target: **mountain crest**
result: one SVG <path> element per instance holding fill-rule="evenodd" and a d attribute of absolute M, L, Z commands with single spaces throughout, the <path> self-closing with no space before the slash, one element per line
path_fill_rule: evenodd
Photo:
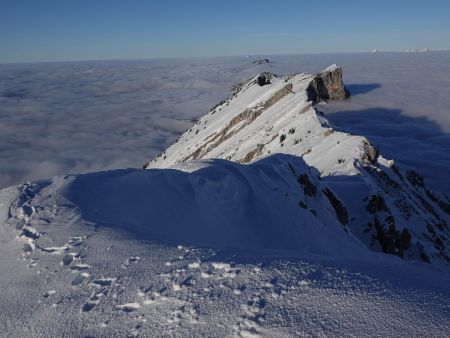
<path fill-rule="evenodd" d="M 216 158 L 247 164 L 277 153 L 283 153 L 301 157 L 308 165 L 317 169 L 325 186 L 320 188 L 331 204 L 338 221 L 354 236 L 372 250 L 393 254 L 406 259 L 414 259 L 441 264 L 450 263 L 450 231 L 448 225 L 450 218 L 450 203 L 446 197 L 427 188 L 422 177 L 413 171 L 400 169 L 393 160 L 388 160 L 363 136 L 349 134 L 332 125 L 316 107 L 316 102 L 330 100 L 343 100 L 351 96 L 342 81 L 342 67 L 334 64 L 317 74 L 299 73 L 282 77 L 271 73 L 262 73 L 233 87 L 231 97 L 219 104 L 203 117 L 162 154 L 144 166 L 149 169 L 155 168 L 178 167 L 187 161 Z M 306 191 L 314 191 L 310 185 L 298 178 Z M 310 208 L 305 202 L 299 201 L 300 207 Z"/>

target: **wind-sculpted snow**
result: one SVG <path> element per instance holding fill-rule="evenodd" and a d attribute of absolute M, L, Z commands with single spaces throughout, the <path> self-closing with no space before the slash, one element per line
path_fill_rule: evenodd
<path fill-rule="evenodd" d="M 124 336 L 239 336 L 243 337 L 346 336 L 444 336 L 450 328 L 448 313 L 450 295 L 448 274 L 436 271 L 424 263 L 410 264 L 391 256 L 370 252 L 353 237 L 339 219 L 329 198 L 332 188 L 318 178 L 318 171 L 307 166 L 301 158 L 278 154 L 248 165 L 221 160 L 189 162 L 172 169 L 135 170 L 119 170 L 53 178 L 6 189 L 0 191 L 0 263 L 1 275 L 0 327 L 2 335 L 26 337 L 44 336 L 97 337 Z"/>
<path fill-rule="evenodd" d="M 139 237 L 214 247 L 254 248 L 294 250 L 320 254 L 353 256 L 358 250 L 362 252 L 364 247 L 347 234 L 345 225 L 338 221 L 329 200 L 323 192 L 325 188 L 321 182 L 317 171 L 308 167 L 302 159 L 287 155 L 275 155 L 248 166 L 222 160 L 190 163 L 179 169 L 166 169 L 146 171 L 138 170 L 123 170 L 88 174 L 71 178 L 61 191 L 63 196 L 75 206 L 85 220 L 101 225 L 122 229 Z M 312 186 L 314 193 L 310 193 L 300 182 L 301 178 Z M 300 207 L 300 202 L 308 207 Z"/>

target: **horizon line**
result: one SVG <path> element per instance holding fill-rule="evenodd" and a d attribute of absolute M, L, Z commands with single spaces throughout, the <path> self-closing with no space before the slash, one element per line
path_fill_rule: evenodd
<path fill-rule="evenodd" d="M 86 62 L 102 62 L 125 61 L 134 61 L 157 60 L 169 60 L 208 59 L 231 58 L 235 58 L 239 57 L 248 58 L 266 57 L 275 56 L 286 56 L 309 55 L 320 55 L 343 54 L 363 54 L 367 53 L 370 54 L 375 52 L 378 53 L 419 53 L 420 50 L 426 48 L 420 48 L 397 50 L 381 50 L 376 48 L 372 50 L 356 51 L 345 51 L 323 52 L 311 52 L 289 53 L 248 54 L 220 55 L 200 56 L 202 55 L 184 56 L 171 56 L 149 57 L 125 58 L 118 57 L 116 58 L 102 58 L 62 60 L 51 60 L 29 61 L 12 61 L 0 62 L 0 65 L 11 65 L 30 64 L 53 63 L 63 63 Z M 427 52 L 449 52 L 450 49 L 437 49 L 429 48 Z"/>

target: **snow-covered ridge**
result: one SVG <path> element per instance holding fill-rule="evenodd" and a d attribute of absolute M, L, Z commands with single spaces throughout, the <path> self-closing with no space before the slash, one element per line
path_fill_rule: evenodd
<path fill-rule="evenodd" d="M 350 336 L 445 336 L 449 329 L 448 313 L 450 294 L 448 270 L 448 227 L 450 204 L 443 196 L 428 189 L 422 177 L 415 172 L 403 170 L 381 156 L 366 138 L 347 134 L 332 126 L 313 106 L 318 100 L 347 97 L 339 66 L 333 66 L 319 75 L 301 74 L 281 78 L 267 72 L 236 86 L 232 98 L 216 107 L 164 154 L 149 165 L 150 170 L 124 169 L 49 178 L 0 190 L 0 331 L 4 336 L 137 337 L 169 336 L 246 337 Z M 375 251 L 381 251 L 409 259 L 434 263 L 408 262 Z"/>
<path fill-rule="evenodd" d="M 177 166 L 187 161 L 211 158 L 221 158 L 241 163 L 250 163 L 275 153 L 284 153 L 302 157 L 308 165 L 318 169 L 322 178 L 332 186 L 340 202 L 345 205 L 349 215 L 349 228 L 354 235 L 372 249 L 394 254 L 405 258 L 436 262 L 446 264 L 450 262 L 449 246 L 450 242 L 449 220 L 450 204 L 446 197 L 427 188 L 421 176 L 412 170 L 405 171 L 395 165 L 394 161 L 384 159 L 365 137 L 341 132 L 338 127 L 331 125 L 315 105 L 318 101 L 332 99 L 344 99 L 350 95 L 342 83 L 342 69 L 337 65 L 333 65 L 318 74 L 302 73 L 280 77 L 270 73 L 263 73 L 235 86 L 230 98 L 216 106 L 163 153 L 144 167 L 150 169 Z"/>
<path fill-rule="evenodd" d="M 242 163 L 247 163 L 261 156 L 280 152 L 301 156 L 307 154 L 307 158 L 316 159 L 311 164 L 320 169 L 342 171 L 342 166 L 338 165 L 321 168 L 320 162 L 337 162 L 336 154 L 348 153 L 348 159 L 358 155 L 363 138 L 339 133 L 332 135 L 335 130 L 321 114 L 316 111 L 314 103 L 322 99 L 342 99 L 346 97 L 346 91 L 342 83 L 342 69 L 334 64 L 318 75 L 302 73 L 284 77 L 279 77 L 269 73 L 264 73 L 236 86 L 232 97 L 218 105 L 202 118 L 173 145 L 147 165 L 148 168 L 166 167 L 192 159 L 211 158 L 222 158 Z M 328 147 L 328 139 L 324 139 L 323 133 L 336 143 L 332 148 Z M 352 170 L 351 159 L 344 168 L 345 172 Z M 324 86 L 323 79 L 335 79 Z M 356 148 L 348 152 L 349 147 L 356 145 Z M 263 87 L 257 83 L 263 79 Z M 325 89 L 330 88 L 330 93 Z M 319 151 L 313 152 L 313 148 Z"/>

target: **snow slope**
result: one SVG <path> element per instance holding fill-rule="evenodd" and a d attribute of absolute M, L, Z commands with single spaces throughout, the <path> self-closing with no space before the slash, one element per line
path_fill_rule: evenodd
<path fill-rule="evenodd" d="M 6 336 L 32 337 L 37 336 L 105 337 L 204 336 L 280 337 L 341 335 L 346 336 L 443 336 L 450 328 L 448 317 L 450 304 L 449 275 L 435 270 L 425 263 L 406 263 L 396 257 L 370 252 L 339 223 L 329 199 L 323 192 L 328 186 L 318 178 L 318 172 L 307 166 L 300 157 L 279 154 L 268 157 L 247 166 L 223 160 L 213 160 L 187 163 L 176 169 L 144 170 L 120 170 L 53 178 L 2 190 L 0 194 L 1 218 L 0 236 L 1 274 L 0 330 Z M 299 207 L 299 200 L 320 211 L 315 217 L 312 211 Z M 309 181 L 316 187 L 316 194 L 311 194 L 311 185 L 300 183 Z"/>

